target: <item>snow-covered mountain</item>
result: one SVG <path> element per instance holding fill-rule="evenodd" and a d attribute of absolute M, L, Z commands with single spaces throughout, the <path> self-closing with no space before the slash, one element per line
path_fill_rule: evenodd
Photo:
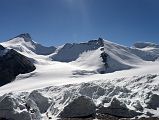
<path fill-rule="evenodd" d="M 97 70 L 103 73 L 104 72 L 112 72 L 118 70 L 128 69 L 134 67 L 138 64 L 140 64 L 146 61 L 155 61 L 159 56 L 159 54 L 155 54 L 159 51 L 159 49 L 156 49 L 156 51 L 148 51 L 136 48 L 131 48 L 107 41 L 101 38 L 100 38 L 96 40 L 91 40 L 85 43 L 74 43 L 72 44 L 68 43 L 61 47 L 57 48 L 55 52 L 50 56 L 54 61 L 67 62 L 71 62 L 76 63 L 81 66 L 93 67 Z"/>
<path fill-rule="evenodd" d="M 48 47 L 46 47 L 33 41 L 31 37 L 28 33 L 23 33 L 25 34 L 21 34 L 12 39 L 9 40 L 0 44 L 4 45 L 3 46 L 17 50 L 17 51 L 22 53 L 25 52 L 29 54 L 33 54 L 34 53 L 40 55 L 48 55 L 54 52 L 56 48 L 54 46 Z"/>
<path fill-rule="evenodd" d="M 27 74 L 19 74 L 14 81 L 1 87 L 0 88 L 0 110 L 0 118 L 21 120 L 22 118 L 28 120 L 42 120 L 55 119 L 58 117 L 94 117 L 99 118 L 103 116 L 118 118 L 149 117 L 159 117 L 159 81 L 159 48 L 157 44 L 151 43 L 135 43 L 133 47 L 129 47 L 121 45 L 105 40 L 101 38 L 88 41 L 84 43 L 68 43 L 62 46 L 56 47 L 45 47 L 33 41 L 32 40 L 29 34 L 22 34 L 6 42 L 1 43 L 4 47 L 11 48 L 26 56 L 31 59 L 37 69 Z M 1 56 L 6 52 L 2 51 Z M 112 112 L 113 109 L 116 112 Z"/>

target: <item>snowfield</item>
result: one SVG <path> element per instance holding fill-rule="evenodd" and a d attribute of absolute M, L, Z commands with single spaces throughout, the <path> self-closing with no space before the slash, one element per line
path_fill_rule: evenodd
<path fill-rule="evenodd" d="M 39 51 L 32 40 L 30 36 L 23 34 L 9 41 L 1 43 L 3 46 L 8 48 L 17 50 L 20 53 L 30 58 L 36 67 L 35 71 L 25 74 L 18 75 L 14 81 L 5 85 L 0 87 L 0 118 L 12 118 L 18 120 L 40 120 L 56 119 L 63 116 L 72 117 L 86 116 L 90 114 L 94 114 L 94 111 L 101 114 L 108 114 L 114 116 L 127 118 L 142 117 L 159 117 L 159 45 L 148 43 L 137 43 L 131 48 L 113 43 L 102 39 L 92 40 L 86 43 L 72 44 L 66 44 L 57 48 L 53 47 L 48 49 L 43 47 L 43 52 Z M 91 111 L 85 114 L 80 111 L 73 113 L 72 114 L 71 109 L 77 110 L 76 106 L 79 100 L 84 104 L 92 102 L 87 108 L 85 104 L 84 110 Z M 97 111 L 88 109 L 90 108 L 94 109 L 94 104 L 95 104 Z M 5 106 L 7 106 L 12 106 L 9 108 Z M 81 98 L 80 96 L 86 96 Z M 82 110 L 82 107 L 78 109 Z M 117 112 L 112 112 L 113 110 Z"/>
<path fill-rule="evenodd" d="M 112 73 L 102 74 L 98 74 L 88 69 L 83 69 L 83 67 L 73 65 L 70 63 L 53 62 L 49 64 L 40 65 L 36 65 L 36 70 L 30 73 L 24 74 L 17 76 L 16 80 L 12 82 L 1 87 L 0 86 L 0 91 L 1 96 L 2 94 L 10 92 L 34 90 L 35 89 L 42 88 L 50 86 L 57 86 L 78 83 L 93 81 L 100 80 L 104 82 L 105 81 L 109 80 L 113 80 L 117 78 L 126 78 L 134 76 L 138 76 L 150 74 L 159 74 L 158 69 L 159 71 L 159 62 L 157 61 L 155 62 L 150 62 L 149 64 L 145 65 L 141 65 L 135 68 L 126 70 L 118 71 Z"/>

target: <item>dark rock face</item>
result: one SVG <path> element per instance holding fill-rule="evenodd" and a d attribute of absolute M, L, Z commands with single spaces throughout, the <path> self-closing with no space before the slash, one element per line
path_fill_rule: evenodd
<path fill-rule="evenodd" d="M 145 104 L 147 104 L 147 108 L 152 109 L 158 110 L 157 109 L 159 106 L 159 95 L 155 94 L 152 94 L 150 97 L 149 101 Z"/>
<path fill-rule="evenodd" d="M 102 74 L 104 74 L 105 73 L 107 68 L 109 67 L 107 61 L 107 60 L 108 55 L 105 51 L 101 53 L 102 62 L 104 63 L 104 70 L 99 72 Z M 102 49 L 101 51 L 103 51 Z M 104 48 L 103 47 L 103 49 L 104 49 Z"/>
<path fill-rule="evenodd" d="M 118 100 L 117 98 L 113 98 L 110 104 L 110 106 L 106 107 L 102 106 L 98 109 L 97 113 L 104 114 L 106 114 L 118 117 L 121 118 L 119 117 L 124 118 L 132 118 L 136 116 L 141 115 L 141 113 L 136 112 L 132 110 L 128 109 L 126 105 Z"/>
<path fill-rule="evenodd" d="M 63 109 L 63 111 L 58 115 L 62 118 L 83 118 L 90 117 L 94 115 L 95 115 L 96 106 L 95 105 L 93 101 L 88 97 L 85 96 L 81 96 L 75 99 Z"/>
<path fill-rule="evenodd" d="M 34 65 L 30 62 L 28 58 L 24 56 L 12 49 L 10 50 L 8 50 L 5 54 L 0 56 L 0 86 L 1 86 L 10 82 L 14 80 L 17 75 L 31 72 L 35 70 L 36 69 Z M 3 46 L 0 46 L 0 52 L 3 48 Z"/>

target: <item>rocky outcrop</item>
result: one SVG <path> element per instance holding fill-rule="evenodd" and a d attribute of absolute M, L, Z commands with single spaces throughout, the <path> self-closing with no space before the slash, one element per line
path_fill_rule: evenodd
<path fill-rule="evenodd" d="M 136 116 L 140 115 L 142 114 L 129 109 L 126 105 L 127 104 L 125 104 L 117 99 L 118 98 L 113 97 L 115 98 L 112 98 L 112 101 L 111 101 L 109 106 L 108 107 L 100 106 L 97 112 L 98 113 L 102 114 L 106 114 L 118 117 L 121 118 L 119 117 L 124 118 L 132 118 Z"/>
<path fill-rule="evenodd" d="M 25 101 L 18 99 L 13 95 L 12 94 L 9 94 L 2 96 L 0 100 L 0 119 L 3 119 L 1 118 L 8 120 L 41 120 L 41 116 L 39 110 L 34 102 L 30 100 Z"/>
<path fill-rule="evenodd" d="M 132 105 L 135 109 L 139 111 L 143 111 L 144 109 L 139 100 L 138 100 L 134 102 L 133 101 Z"/>
<path fill-rule="evenodd" d="M 159 95 L 155 94 L 153 94 L 149 96 L 149 100 L 145 103 L 147 104 L 147 108 L 152 109 L 158 110 L 156 109 L 159 108 Z"/>
<path fill-rule="evenodd" d="M 34 101 L 37 105 L 41 113 L 45 113 L 51 104 L 51 100 L 50 102 L 49 99 L 42 95 L 39 91 L 35 90 L 31 92 L 28 98 Z"/>
<path fill-rule="evenodd" d="M 99 72 L 102 74 L 104 74 L 105 73 L 107 68 L 109 67 L 108 64 L 107 59 L 108 55 L 105 51 L 101 50 L 103 51 L 101 54 L 102 61 L 104 64 L 104 70 Z M 104 49 L 104 48 L 103 47 L 103 49 Z"/>
<path fill-rule="evenodd" d="M 95 115 L 96 106 L 95 105 L 93 101 L 88 97 L 85 96 L 81 96 L 75 99 L 65 107 L 61 113 L 58 115 L 62 118 L 81 118 L 90 117 L 94 115 Z"/>
<path fill-rule="evenodd" d="M 32 62 L 26 57 L 24 56 L 12 49 L 7 49 L 2 46 L 0 46 L 1 55 L 0 56 L 0 74 L 1 72 L 0 77 L 0 86 L 1 86 L 10 82 L 14 80 L 17 75 L 22 74 L 28 73 L 34 71 L 36 69 Z M 3 50 L 3 54 L 2 52 Z"/>
<path fill-rule="evenodd" d="M 40 111 L 37 105 L 33 100 L 29 99 L 27 99 L 25 104 L 26 110 L 27 108 L 28 114 L 29 112 L 32 119 L 33 120 L 41 120 L 42 116 L 41 118 L 41 114 Z"/>

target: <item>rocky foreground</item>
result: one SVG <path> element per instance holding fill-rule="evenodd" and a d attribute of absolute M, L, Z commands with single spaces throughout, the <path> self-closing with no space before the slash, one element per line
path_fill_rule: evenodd
<path fill-rule="evenodd" d="M 103 80 L 86 83 L 68 85 L 60 86 L 53 86 L 37 90 L 33 90 L 32 92 L 23 92 L 9 93 L 4 95 L 0 97 L 0 118 L 11 120 L 43 120 L 48 119 L 55 120 L 53 119 L 69 120 L 88 119 L 86 120 L 94 119 L 98 119 L 105 120 L 110 119 L 114 120 L 119 119 L 143 119 L 154 120 L 158 119 L 159 115 L 159 90 L 158 85 L 159 75 L 147 75 L 145 76 L 136 76 L 129 78 L 123 78 L 111 80 Z"/>

